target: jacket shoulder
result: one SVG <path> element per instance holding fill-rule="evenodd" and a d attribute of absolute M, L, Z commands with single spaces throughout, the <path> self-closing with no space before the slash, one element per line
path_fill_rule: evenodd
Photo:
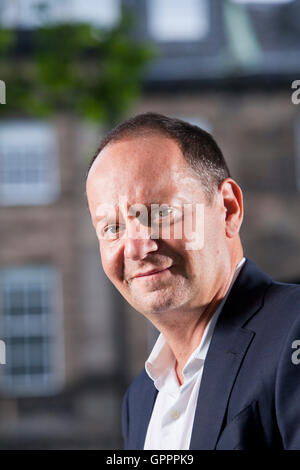
<path fill-rule="evenodd" d="M 262 271 L 253 261 L 248 258 L 236 283 L 236 296 L 239 297 L 239 306 L 246 309 L 252 303 L 254 311 L 257 306 L 257 311 L 260 315 L 255 315 L 254 318 L 250 318 L 250 322 L 263 321 L 264 318 L 270 321 L 272 316 L 272 322 L 275 326 L 274 322 L 278 321 L 282 325 L 283 329 L 288 329 L 290 326 L 300 314 L 300 285 L 288 283 L 280 282 L 273 279 L 267 274 Z M 255 298 L 257 302 L 255 307 Z"/>
<path fill-rule="evenodd" d="M 284 283 L 273 281 L 269 287 L 266 293 L 265 300 L 265 306 L 274 313 L 272 315 L 282 316 L 286 324 L 293 321 L 299 317 L 300 319 L 300 285 Z"/>

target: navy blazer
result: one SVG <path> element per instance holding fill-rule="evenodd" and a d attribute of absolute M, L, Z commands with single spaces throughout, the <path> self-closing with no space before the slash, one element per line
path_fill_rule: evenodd
<path fill-rule="evenodd" d="M 205 361 L 202 379 L 199 391 L 190 444 L 190 450 L 201 449 L 205 450 L 220 449 L 225 450 L 242 449 L 300 449 L 300 367 L 297 363 L 297 352 L 295 340 L 299 340 L 300 349 L 300 286 L 275 282 L 258 268 L 251 260 L 246 259 L 219 316 Z M 143 449 L 148 425 L 157 394 L 153 382 L 143 369 L 129 387 L 124 397 L 122 409 L 122 425 L 125 449 Z"/>

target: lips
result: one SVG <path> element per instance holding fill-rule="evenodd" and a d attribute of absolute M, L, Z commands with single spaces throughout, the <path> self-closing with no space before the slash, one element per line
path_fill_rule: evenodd
<path fill-rule="evenodd" d="M 134 278 L 132 279 L 136 278 L 149 276 L 151 275 L 160 273 L 169 269 L 170 268 L 166 268 L 162 269 L 159 270 L 157 269 L 155 270 L 151 270 L 147 272 L 143 273 L 140 273 L 132 277 Z"/>

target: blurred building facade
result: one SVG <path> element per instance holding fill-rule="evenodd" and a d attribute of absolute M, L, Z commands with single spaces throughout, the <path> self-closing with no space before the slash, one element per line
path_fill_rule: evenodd
<path fill-rule="evenodd" d="M 107 279 L 101 267 L 98 243 L 91 223 L 85 198 L 85 171 L 101 134 L 100 126 L 91 126 L 63 113 L 50 121 L 16 119 L 0 120 L 0 338 L 6 342 L 6 365 L 0 365 L 0 448 L 121 448 L 120 408 L 122 395 L 127 384 L 142 366 L 157 334 L 145 319 L 127 305 Z M 136 40 L 148 38 L 155 42 L 159 51 L 158 58 L 148 67 L 142 99 L 129 114 L 151 110 L 190 121 L 210 131 L 224 152 L 233 176 L 244 190 L 245 216 L 241 235 L 246 254 L 277 280 L 299 282 L 300 234 L 299 201 L 300 179 L 300 129 L 299 108 L 291 101 L 291 82 L 300 77 L 300 63 L 298 58 L 300 1 L 296 0 L 259 1 L 243 0 L 127 0 L 122 2 L 137 15 Z M 99 23 L 108 27 L 118 20 L 121 10 L 121 1 L 102 1 L 102 9 L 93 1 L 79 2 L 71 0 L 64 3 L 51 1 L 54 22 L 69 17 L 96 21 L 95 11 L 99 11 Z M 7 27 L 33 28 L 37 21 L 30 10 L 33 1 L 6 2 L 7 8 L 2 8 L 2 24 Z"/>

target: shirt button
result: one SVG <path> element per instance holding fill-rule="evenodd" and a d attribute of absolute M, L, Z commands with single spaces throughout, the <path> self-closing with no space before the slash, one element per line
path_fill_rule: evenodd
<path fill-rule="evenodd" d="M 180 414 L 180 412 L 178 410 L 174 409 L 172 409 L 170 413 L 171 416 L 173 420 L 175 420 L 179 418 Z"/>

